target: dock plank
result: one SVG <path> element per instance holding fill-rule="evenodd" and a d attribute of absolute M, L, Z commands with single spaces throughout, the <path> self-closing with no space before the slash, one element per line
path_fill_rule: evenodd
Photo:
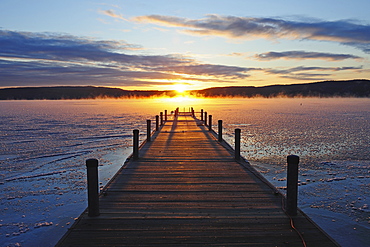
<path fill-rule="evenodd" d="M 303 246 L 302 240 L 290 224 L 290 218 L 284 213 L 282 203 L 284 198 L 252 169 L 245 161 L 235 162 L 229 148 L 219 143 L 212 133 L 197 120 L 186 114 L 166 123 L 152 142 L 148 142 L 140 148 L 139 160 L 131 160 L 119 172 L 104 190 L 100 197 L 100 217 L 88 217 L 87 210 L 83 213 L 56 246 L 210 246 Z M 294 217 L 294 222 L 308 246 L 339 246 L 303 214 L 299 211 L 298 215 Z"/>

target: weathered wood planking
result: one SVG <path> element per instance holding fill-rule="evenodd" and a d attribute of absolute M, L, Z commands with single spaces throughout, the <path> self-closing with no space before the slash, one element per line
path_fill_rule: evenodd
<path fill-rule="evenodd" d="M 57 246 L 210 246 L 303 246 L 301 238 L 291 227 L 289 218 L 282 209 L 282 196 L 262 179 L 246 164 L 236 162 L 229 150 L 219 143 L 210 131 L 190 116 L 179 116 L 176 120 L 167 122 L 153 141 L 147 143 L 140 149 L 139 160 L 128 162 L 100 196 L 100 217 L 88 217 L 85 211 L 59 242 Z M 330 238 L 300 212 L 294 218 L 294 224 L 303 236 L 307 246 L 338 246 Z"/>

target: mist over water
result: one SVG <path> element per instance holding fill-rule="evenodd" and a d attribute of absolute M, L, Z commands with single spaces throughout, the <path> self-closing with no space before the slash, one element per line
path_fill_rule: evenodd
<path fill-rule="evenodd" d="M 370 241 L 368 235 L 370 223 L 370 199 L 368 190 L 370 183 L 370 153 L 369 149 L 370 137 L 370 99 L 342 98 L 297 98 L 211 99 L 184 99 L 83 100 L 47 101 L 0 101 L 0 128 L 1 132 L 0 157 L 0 243 L 4 246 L 13 246 L 17 245 L 32 246 L 48 243 L 53 246 L 86 207 L 86 169 L 84 163 L 87 158 L 98 158 L 101 166 L 99 166 L 101 186 L 105 184 L 121 166 L 131 152 L 132 130 L 136 128 L 140 130 L 142 141 L 146 136 L 146 119 L 155 119 L 155 115 L 166 109 L 169 113 L 177 107 L 187 110 L 193 106 L 196 112 L 203 109 L 213 116 L 213 122 L 217 125 L 217 120 L 222 119 L 224 128 L 224 138 L 232 144 L 234 129 L 239 127 L 242 132 L 242 154 L 276 186 L 284 192 L 287 154 L 295 154 L 300 156 L 300 170 L 299 207 L 307 213 L 341 244 L 346 247 L 354 243 L 358 246 L 363 246 Z"/>

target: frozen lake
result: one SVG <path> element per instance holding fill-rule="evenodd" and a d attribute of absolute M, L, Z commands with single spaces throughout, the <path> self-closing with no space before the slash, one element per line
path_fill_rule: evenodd
<path fill-rule="evenodd" d="M 286 169 L 286 155 L 295 154 L 300 156 L 300 172 L 299 207 L 343 246 L 366 246 L 370 241 L 370 197 L 369 193 L 370 177 L 370 99 L 340 98 L 321 99 L 317 98 L 283 98 L 265 99 L 261 98 L 247 99 L 154 99 L 98 100 L 34 101 L 0 101 L 0 133 L 1 137 L 0 156 L 0 246 L 53 246 L 86 207 L 86 177 L 85 160 L 89 158 L 98 158 L 100 162 L 99 174 L 102 187 L 120 167 L 131 152 L 132 130 L 138 128 L 145 138 L 146 131 L 146 119 L 155 119 L 155 115 L 166 109 L 170 112 L 179 106 L 181 110 L 193 107 L 197 111 L 203 109 L 213 116 L 213 122 L 217 124 L 218 118 L 223 120 L 225 139 L 232 143 L 234 128 L 240 128 L 242 132 L 242 155 L 276 186 L 284 192 Z"/>

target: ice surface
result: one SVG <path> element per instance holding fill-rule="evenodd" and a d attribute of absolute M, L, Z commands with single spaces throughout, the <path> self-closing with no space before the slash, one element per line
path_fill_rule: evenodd
<path fill-rule="evenodd" d="M 370 178 L 370 152 L 369 148 L 370 138 L 370 99 L 336 99 L 263 99 L 245 100 L 243 107 L 218 107 L 216 118 L 223 119 L 226 136 L 225 137 L 230 143 L 234 142 L 234 128 L 240 128 L 242 135 L 242 155 L 248 159 L 264 176 L 284 193 L 286 185 L 286 155 L 294 154 L 300 156 L 299 199 L 299 206 L 312 217 L 343 246 L 352 246 L 356 241 L 356 246 L 367 246 L 370 241 L 370 216 L 368 206 L 370 202 L 369 192 Z M 341 225 L 326 224 L 327 221 L 319 219 L 333 212 L 348 221 L 348 228 Z M 359 228 L 364 229 L 360 234 Z"/>
<path fill-rule="evenodd" d="M 53 246 L 86 207 L 86 175 L 85 160 L 89 158 L 96 158 L 100 160 L 99 172 L 101 186 L 105 185 L 121 166 L 126 158 L 131 152 L 131 134 L 133 128 L 138 128 L 144 133 L 147 118 L 156 114 L 153 110 L 147 110 L 146 114 L 141 114 L 136 108 L 137 101 L 132 100 L 129 107 L 122 101 L 10 101 L 0 102 L 0 112 L 1 116 L 0 125 L 2 142 L 0 148 L 0 219 L 0 246 L 14 246 L 18 245 L 31 246 Z M 136 109 L 130 112 L 130 108 Z"/>
<path fill-rule="evenodd" d="M 203 109 L 213 115 L 214 123 L 219 119 L 223 119 L 224 138 L 233 144 L 234 128 L 242 129 L 242 153 L 262 174 L 283 191 L 286 184 L 286 155 L 295 154 L 301 156 L 300 169 L 299 206 L 345 247 L 355 242 L 357 246 L 363 246 L 370 241 L 369 234 L 363 234 L 370 231 L 369 189 L 370 167 L 369 137 L 370 129 L 370 99 L 319 99 L 315 98 L 277 99 L 257 99 L 212 99 L 208 100 L 176 102 L 151 99 L 145 100 L 134 99 L 128 100 L 4 101 L 0 102 L 0 135 L 2 141 L 0 147 L 0 246 L 53 246 L 86 207 L 86 175 L 85 160 L 89 158 L 99 158 L 99 176 L 102 187 L 114 175 L 131 152 L 131 131 L 136 128 L 140 130 L 142 140 L 146 131 L 146 119 L 154 120 L 159 111 L 166 109 L 170 112 L 177 106 L 185 108 L 192 107 L 197 111 Z"/>

